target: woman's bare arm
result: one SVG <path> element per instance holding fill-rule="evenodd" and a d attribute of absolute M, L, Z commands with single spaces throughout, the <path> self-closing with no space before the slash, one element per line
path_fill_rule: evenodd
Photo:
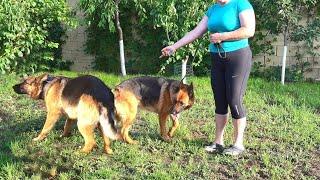
<path fill-rule="evenodd" d="M 164 56 L 168 56 L 170 55 L 178 49 L 194 41 L 200 37 L 202 37 L 207 31 L 207 29 L 208 17 L 205 15 L 195 28 L 191 31 L 186 34 L 186 35 L 174 44 L 170 46 L 168 46 L 162 49 L 162 55 Z"/>

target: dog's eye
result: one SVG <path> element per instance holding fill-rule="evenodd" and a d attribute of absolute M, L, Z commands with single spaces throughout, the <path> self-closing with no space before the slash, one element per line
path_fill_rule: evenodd
<path fill-rule="evenodd" d="M 179 105 L 183 106 L 184 108 L 185 104 L 181 101 L 179 101 Z"/>

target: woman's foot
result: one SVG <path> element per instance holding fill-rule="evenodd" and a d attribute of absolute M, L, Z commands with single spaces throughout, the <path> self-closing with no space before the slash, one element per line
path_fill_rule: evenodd
<path fill-rule="evenodd" d="M 225 150 L 224 149 L 223 145 L 217 144 L 218 143 L 214 143 L 208 146 L 205 146 L 205 151 L 211 153 L 221 153 Z"/>
<path fill-rule="evenodd" d="M 243 147 L 238 147 L 234 145 L 232 146 L 231 147 L 224 150 L 223 153 L 223 154 L 235 156 L 242 154 L 245 150 L 245 148 Z"/>

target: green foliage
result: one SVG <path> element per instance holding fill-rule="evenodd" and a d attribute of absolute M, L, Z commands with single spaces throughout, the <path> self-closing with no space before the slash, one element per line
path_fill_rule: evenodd
<path fill-rule="evenodd" d="M 313 17 L 313 18 L 307 22 L 305 26 L 301 25 L 297 25 L 293 31 L 291 35 L 291 40 L 293 40 L 295 42 L 304 42 L 304 44 L 306 48 L 305 54 L 309 54 L 313 56 L 320 56 L 320 54 L 315 50 L 319 50 L 320 46 L 318 43 L 318 46 L 316 42 L 319 42 L 320 38 L 320 15 L 316 16 L 318 17 L 310 16 Z"/>
<path fill-rule="evenodd" d="M 161 62 L 158 57 L 161 49 L 160 43 L 161 44 L 162 37 L 162 32 L 153 28 L 150 22 L 145 21 L 144 23 L 140 23 L 136 11 L 132 7 L 132 2 L 128 4 L 121 3 L 119 7 L 121 10 L 121 14 L 120 21 L 123 26 L 124 40 L 125 46 L 126 66 L 128 73 L 138 73 L 142 74 L 151 73 L 158 73 Z M 119 54 L 117 35 L 112 29 L 108 29 L 108 26 L 100 26 L 100 14 L 102 14 L 105 9 L 96 8 L 94 14 L 87 14 L 88 30 L 87 28 L 88 36 L 88 40 L 86 43 L 86 50 L 89 54 L 93 54 L 95 58 L 94 68 L 97 70 L 118 73 L 120 69 Z M 87 6 L 82 8 L 88 8 Z"/>
<path fill-rule="evenodd" d="M 250 75 L 253 77 L 259 77 L 264 78 L 271 81 L 280 81 L 281 79 L 281 75 L 282 67 L 280 66 L 271 66 L 267 67 L 261 64 L 261 62 L 254 62 Z M 300 82 L 304 80 L 304 76 L 303 75 L 304 71 L 301 70 L 307 66 L 307 64 L 302 64 L 304 65 L 296 65 L 292 67 L 288 67 L 286 68 L 286 72 L 285 81 L 288 82 Z"/>
<path fill-rule="evenodd" d="M 185 35 L 189 31 L 194 28 L 203 16 L 205 11 L 213 1 L 196 1 L 192 0 L 182 1 L 155 1 L 147 0 L 141 1 L 136 0 L 132 1 L 121 1 L 119 8 L 121 13 L 120 21 L 124 27 L 124 39 L 126 46 L 126 56 L 129 56 L 127 65 L 130 72 L 149 73 L 158 72 L 161 64 L 158 58 L 162 47 L 172 43 Z M 116 55 L 117 49 L 114 48 L 115 42 L 107 41 L 115 38 L 109 36 L 114 34 L 107 33 L 108 38 L 103 32 L 108 28 L 111 33 L 115 30 L 113 19 L 114 19 L 114 1 L 97 1 L 80 0 L 80 6 L 85 11 L 87 21 L 89 25 L 90 39 L 87 45 L 88 52 L 96 55 L 96 67 L 104 67 L 113 69 L 118 64 Z M 187 58 L 192 59 L 192 65 L 198 65 L 202 61 L 203 57 L 207 52 L 208 42 L 207 38 L 197 41 L 180 50 L 167 60 L 162 68 L 163 71 L 167 65 Z M 100 50 L 111 49 L 112 52 L 100 51 L 96 54 L 97 51 L 93 48 L 97 43 L 104 41 L 113 44 L 106 47 L 100 46 Z M 136 18 L 135 23 L 130 22 L 131 17 Z M 133 35 L 133 31 L 140 36 L 138 39 Z M 147 71 L 147 67 L 152 69 Z"/>
<path fill-rule="evenodd" d="M 139 7 L 142 9 L 143 15 L 139 15 L 144 19 L 151 19 L 154 26 L 163 30 L 165 34 L 165 37 L 162 42 L 163 45 L 170 45 L 177 41 L 185 35 L 195 27 L 200 21 L 204 15 L 209 6 L 213 4 L 213 1 L 209 0 L 204 1 L 202 0 L 187 0 L 181 1 L 171 0 L 161 1 L 146 0 L 139 2 L 141 3 Z M 207 52 L 208 47 L 209 43 L 208 38 L 204 37 L 199 39 L 183 48 L 179 49 L 173 56 L 168 58 L 164 64 L 162 65 L 161 72 L 165 71 L 166 65 L 179 61 L 189 59 L 187 60 L 192 60 L 191 64 L 197 66 L 200 64 Z"/>
<path fill-rule="evenodd" d="M 61 55 L 59 58 L 59 54 L 54 54 L 60 46 L 61 41 L 60 38 L 64 32 L 61 27 L 60 23 L 65 23 L 65 25 L 75 25 L 70 17 L 70 12 L 64 0 L 28 0 L 30 1 L 20 0 L 15 1 L 9 0 L 2 0 L 0 4 L 0 69 L 1 73 L 10 72 L 24 73 L 42 70 L 50 70 L 57 67 L 64 67 L 68 64 L 61 60 Z"/>
<path fill-rule="evenodd" d="M 17 82 L 18 77 L 13 75 L 0 76 L 0 102 L 1 106 L 0 111 L 0 179 L 143 179 L 210 179 L 214 178 L 219 179 L 314 179 L 320 175 L 318 170 L 320 161 L 319 150 L 320 98 L 320 88 L 319 84 L 301 83 L 293 83 L 283 86 L 279 83 L 256 78 L 249 78 L 245 99 L 245 103 L 248 115 L 248 125 L 245 138 L 246 153 L 238 157 L 230 157 L 217 154 L 209 154 L 204 152 L 204 146 L 212 141 L 214 136 L 214 105 L 209 77 L 194 77 L 190 78 L 195 87 L 196 102 L 192 108 L 180 115 L 181 125 L 172 141 L 168 142 L 162 141 L 159 135 L 159 123 L 157 114 L 140 111 L 130 133 L 133 138 L 139 141 L 139 145 L 131 145 L 118 141 L 113 141 L 111 146 L 115 153 L 109 156 L 103 153 L 103 141 L 98 130 L 96 133 L 97 147 L 89 156 L 79 153 L 79 146 L 83 145 L 84 141 L 76 126 L 72 131 L 72 136 L 65 138 L 59 138 L 63 130 L 65 120 L 61 119 L 47 136 L 46 140 L 39 142 L 32 142 L 32 138 L 36 137 L 41 130 L 45 119 L 45 109 L 41 101 L 35 101 L 25 96 L 15 94 L 10 87 Z M 112 88 L 123 80 L 123 77 L 102 73 L 92 72 L 92 74 L 102 79 L 106 84 Z M 232 120 L 230 119 L 225 132 L 225 143 L 229 146 L 232 142 Z M 56 72 L 56 74 L 71 77 L 78 76 L 73 72 Z"/>
<path fill-rule="evenodd" d="M 171 58 L 158 60 L 161 48 L 178 40 L 195 27 L 213 1 L 189 0 L 178 1 L 176 0 L 134 0 L 132 1 L 121 1 L 119 8 L 120 10 L 120 19 L 124 32 L 124 40 L 126 47 L 127 67 L 129 72 L 134 73 L 154 73 L 161 70 L 167 72 L 172 69 L 172 64 L 177 63 L 185 59 L 189 59 L 189 64 L 193 64 L 196 74 L 206 74 L 209 66 L 207 53 L 209 41 L 206 35 L 186 47 L 179 49 Z M 250 44 L 254 54 L 272 54 L 273 48 L 272 43 L 278 39 L 274 38 L 285 31 L 286 27 L 289 27 L 290 39 L 295 42 L 302 41 L 306 41 L 307 49 L 314 53 L 317 47 L 315 43 L 319 34 L 319 18 L 310 18 L 307 25 L 301 25 L 301 20 L 306 11 L 310 17 L 316 17 L 316 5 L 318 1 L 314 0 L 307 0 L 301 1 L 295 0 L 288 1 L 284 0 L 280 1 L 270 0 L 252 0 L 251 2 L 255 10 L 257 22 L 257 30 L 254 38 L 250 39 Z M 85 0 L 81 0 L 81 6 L 86 13 L 87 22 L 90 26 L 89 31 L 89 41 L 87 45 L 88 52 L 96 56 L 95 66 L 100 70 L 118 73 L 119 63 L 117 43 L 114 24 L 113 20 L 114 16 L 114 1 L 107 1 L 97 0 L 93 1 Z M 302 62 L 297 65 L 301 71 L 307 70 L 309 62 Z"/>
<path fill-rule="evenodd" d="M 87 22 L 89 26 L 95 24 L 93 23 L 97 23 L 97 27 L 104 29 L 108 27 L 109 31 L 111 32 L 115 32 L 116 28 L 114 23 L 116 7 L 116 0 L 110 0 L 104 1 L 106 0 L 80 0 L 79 4 L 82 10 L 84 10 L 86 17 Z M 127 5 L 128 1 L 129 0 L 119 0 L 121 6 Z"/>

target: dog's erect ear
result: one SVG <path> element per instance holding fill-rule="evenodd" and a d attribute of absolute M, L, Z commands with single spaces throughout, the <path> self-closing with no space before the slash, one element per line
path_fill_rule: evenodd
<path fill-rule="evenodd" d="M 117 88 L 113 89 L 114 98 L 116 98 L 120 96 L 120 89 L 116 87 Z"/>
<path fill-rule="evenodd" d="M 23 80 L 21 81 L 23 81 L 27 80 L 28 76 L 27 75 L 23 75 L 21 79 Z"/>
<path fill-rule="evenodd" d="M 41 75 L 37 78 L 39 82 L 42 82 L 47 80 L 49 76 L 46 72 L 45 74 Z"/>
<path fill-rule="evenodd" d="M 191 82 L 191 84 L 189 86 L 190 89 L 193 90 L 193 82 Z"/>

